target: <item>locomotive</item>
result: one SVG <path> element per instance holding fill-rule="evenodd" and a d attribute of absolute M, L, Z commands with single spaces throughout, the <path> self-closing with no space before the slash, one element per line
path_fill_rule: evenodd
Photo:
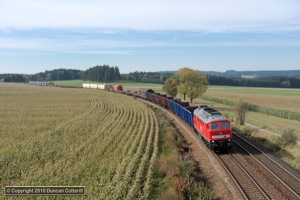
<path fill-rule="evenodd" d="M 158 93 L 154 93 L 154 90 L 146 88 L 140 88 L 138 91 L 138 96 L 142 98 L 164 107 L 170 110 L 184 120 L 187 124 L 193 128 L 202 139 L 205 143 L 208 146 L 215 151 L 222 150 L 220 151 L 225 151 L 231 148 L 232 144 L 232 131 L 230 127 L 230 121 L 226 117 L 216 110 L 206 105 L 202 105 L 198 106 L 194 104 L 188 102 L 184 102 L 179 99 L 174 98 L 169 96 Z"/>
<path fill-rule="evenodd" d="M 194 110 L 193 115 L 194 124 L 194 128 L 200 136 L 205 143 L 213 149 L 220 149 L 224 150 L 229 149 L 232 145 L 232 132 L 230 126 L 230 122 L 226 117 L 216 110 L 205 105 L 203 105 Z"/>

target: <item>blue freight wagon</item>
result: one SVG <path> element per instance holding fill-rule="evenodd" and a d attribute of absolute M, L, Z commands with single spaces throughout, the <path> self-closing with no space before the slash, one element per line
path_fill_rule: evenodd
<path fill-rule="evenodd" d="M 152 101 L 153 101 L 153 93 L 149 92 L 146 93 L 147 100 Z"/>
<path fill-rule="evenodd" d="M 193 111 L 198 107 L 195 105 L 191 104 L 188 102 L 182 102 L 170 100 L 170 109 L 175 113 L 187 123 L 192 127 L 194 126 L 193 119 Z"/>

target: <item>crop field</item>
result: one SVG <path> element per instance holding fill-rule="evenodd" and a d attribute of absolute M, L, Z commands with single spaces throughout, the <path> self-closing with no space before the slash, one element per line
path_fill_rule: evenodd
<path fill-rule="evenodd" d="M 151 88 L 155 90 L 156 92 L 160 92 L 162 90 L 162 86 L 161 84 L 147 83 L 129 82 L 118 82 L 116 83 L 107 83 L 105 84 L 117 85 L 115 84 L 123 85 L 125 91 L 126 90 L 137 90 L 140 88 Z M 72 86 L 82 86 L 83 83 L 90 83 L 103 84 L 105 83 L 94 82 L 79 80 L 69 80 L 65 81 L 55 81 L 53 82 L 57 85 Z"/>
<path fill-rule="evenodd" d="M 300 89 L 286 89 L 264 88 L 258 88 L 236 87 L 212 86 L 211 86 L 204 95 L 211 97 L 219 98 L 224 99 L 231 101 L 237 102 L 241 99 L 249 103 L 257 105 L 264 107 L 272 108 L 294 112 L 300 112 L 300 108 L 299 104 L 300 100 Z"/>
<path fill-rule="evenodd" d="M 131 97 L 119 94 L 97 90 L 88 90 L 72 88 L 64 88 L 33 86 L 22 84 L 0 84 L 0 168 L 0 196 L 4 195 L 3 187 L 8 186 L 85 186 L 86 194 L 85 198 L 90 199 L 145 199 L 149 198 L 154 164 L 157 158 L 158 132 L 158 124 L 157 119 L 153 111 L 145 105 L 136 101 Z"/>

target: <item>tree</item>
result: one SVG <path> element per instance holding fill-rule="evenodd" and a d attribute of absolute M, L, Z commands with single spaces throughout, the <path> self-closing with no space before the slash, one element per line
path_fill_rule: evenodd
<path fill-rule="evenodd" d="M 237 120 L 238 121 L 240 125 L 244 125 L 245 120 L 245 116 L 248 105 L 249 104 L 243 101 L 244 100 L 240 100 L 236 106 Z"/>
<path fill-rule="evenodd" d="M 162 89 L 168 94 L 174 97 L 177 95 L 177 90 L 178 80 L 175 80 L 177 79 L 170 77 L 172 78 L 167 79 Z"/>
<path fill-rule="evenodd" d="M 190 103 L 191 102 L 206 91 L 208 83 L 206 76 L 201 73 L 201 72 L 188 68 L 182 68 L 174 75 L 175 79 L 179 79 L 179 85 L 177 86 L 177 90 L 180 94 L 184 95 L 184 101 L 187 95 L 190 99 Z"/>

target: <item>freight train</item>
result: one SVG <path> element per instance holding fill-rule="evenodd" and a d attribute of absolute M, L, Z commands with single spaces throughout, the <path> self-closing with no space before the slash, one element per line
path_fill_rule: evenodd
<path fill-rule="evenodd" d="M 230 121 L 226 117 L 216 110 L 206 105 L 197 105 L 189 103 L 190 102 L 181 101 L 181 99 L 158 93 L 155 93 L 153 89 L 147 88 L 140 88 L 137 92 L 123 91 L 123 85 L 114 85 L 114 92 L 118 92 L 124 94 L 137 96 L 138 97 L 150 101 L 167 109 L 178 115 L 181 118 L 191 127 L 194 129 L 208 147 L 209 147 L 215 151 L 226 151 L 230 149 L 233 145 L 232 140 L 232 131 L 230 127 Z M 106 90 L 106 85 L 88 84 L 83 84 L 83 88 L 92 88 Z"/>
<path fill-rule="evenodd" d="M 82 86 L 82 88 L 89 88 L 94 89 L 107 90 L 109 89 L 109 85 L 105 84 L 93 84 L 83 83 Z M 116 92 L 122 92 L 123 90 L 123 86 L 121 85 L 114 85 L 113 87 L 113 91 Z"/>
<path fill-rule="evenodd" d="M 209 147 L 215 151 L 224 151 L 229 150 L 232 146 L 232 131 L 230 127 L 230 121 L 226 117 L 216 110 L 210 107 L 203 105 L 198 106 L 194 104 L 188 102 L 184 102 L 179 99 L 174 98 L 169 96 L 154 92 L 154 90 L 145 88 L 140 88 L 138 91 L 138 95 L 139 97 L 150 101 L 161 106 L 170 110 L 181 118 L 190 126 L 194 129 L 201 138 Z"/>

